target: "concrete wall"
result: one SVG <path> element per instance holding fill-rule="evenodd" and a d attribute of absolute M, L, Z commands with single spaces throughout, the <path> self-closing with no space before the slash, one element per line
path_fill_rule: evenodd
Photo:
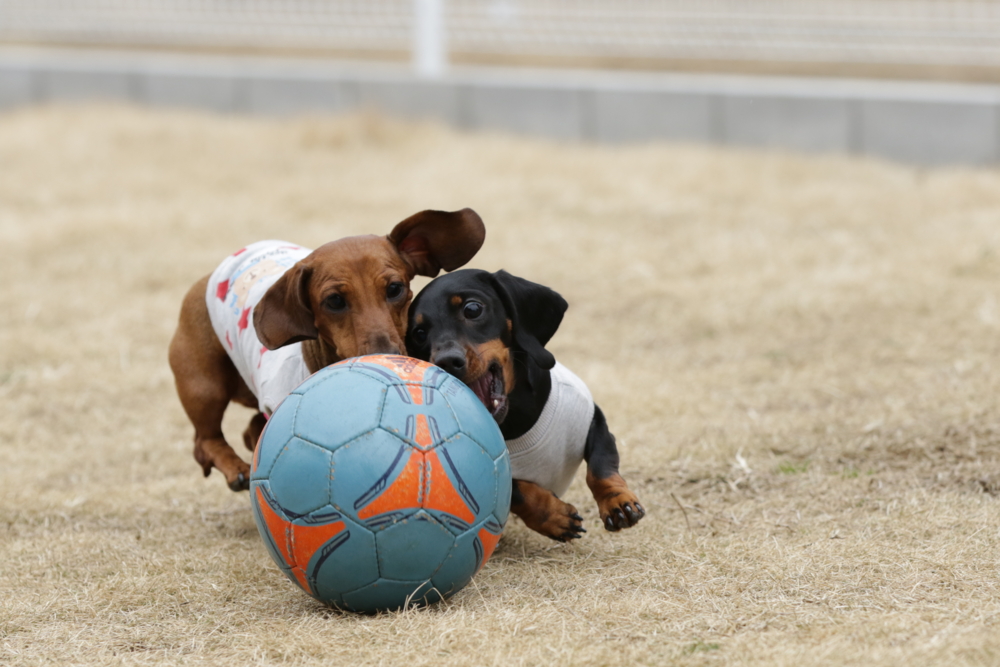
<path fill-rule="evenodd" d="M 405 67 L 300 60 L 172 55 L 157 53 L 32 50 L 0 49 L 0 110 L 42 103 L 90 100 L 115 100 L 162 106 L 189 107 L 227 113 L 292 114 L 372 108 L 400 117 L 437 119 L 461 128 L 504 131 L 558 139 L 609 142 L 641 142 L 656 140 L 774 148 L 800 151 L 872 155 L 921 164 L 992 164 L 1000 162 L 1000 86 L 852 80 L 476 68 L 454 68 L 442 79 L 420 80 Z"/>

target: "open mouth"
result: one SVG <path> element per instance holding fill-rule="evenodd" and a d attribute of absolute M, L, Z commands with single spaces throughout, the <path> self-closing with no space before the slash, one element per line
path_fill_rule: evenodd
<path fill-rule="evenodd" d="M 502 367 L 496 362 L 492 362 L 485 373 L 475 380 L 469 382 L 468 385 L 482 402 L 498 424 L 502 423 L 508 411 L 508 405 L 503 376 Z"/>

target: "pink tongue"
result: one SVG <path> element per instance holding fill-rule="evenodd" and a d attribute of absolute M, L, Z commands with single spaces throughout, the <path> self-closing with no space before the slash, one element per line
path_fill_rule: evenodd
<path fill-rule="evenodd" d="M 491 382 L 491 373 L 488 372 L 478 380 L 477 380 L 471 388 L 484 405 L 489 409 L 491 407 L 489 394 Z"/>

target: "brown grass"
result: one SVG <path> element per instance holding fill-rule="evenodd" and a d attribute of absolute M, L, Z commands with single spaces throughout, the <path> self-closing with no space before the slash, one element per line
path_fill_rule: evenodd
<path fill-rule="evenodd" d="M 988 665 L 1000 663 L 1000 368 L 1000 172 L 984 170 L 923 170 L 870 161 L 668 146 L 609 148 L 463 134 L 366 117 L 272 121 L 95 107 L 30 110 L 0 116 L 0 537 L 0 664 L 576 665 L 745 664 Z M 581 476 L 567 495 L 585 514 L 590 532 L 577 545 L 555 545 L 512 521 L 496 555 L 472 584 L 449 602 L 421 611 L 366 617 L 329 612 L 291 586 L 268 560 L 249 515 L 247 495 L 228 492 L 219 474 L 204 480 L 190 454 L 191 431 L 176 398 L 164 356 L 183 291 L 227 253 L 249 241 L 278 236 L 312 246 L 349 233 L 382 232 L 417 209 L 476 207 L 490 230 L 476 267 L 507 270 L 552 286 L 568 298 L 572 308 L 550 348 L 589 383 L 620 439 L 624 472 L 650 513 L 637 529 L 615 536 L 601 530 Z M 236 443 L 249 413 L 235 407 L 226 427 Z"/>

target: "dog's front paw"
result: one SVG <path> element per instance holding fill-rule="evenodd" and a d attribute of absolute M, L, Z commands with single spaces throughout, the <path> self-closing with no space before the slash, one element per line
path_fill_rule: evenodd
<path fill-rule="evenodd" d="M 233 491 L 237 492 L 245 490 L 249 490 L 250 482 L 249 468 L 246 472 L 240 472 L 231 480 L 227 480 L 229 488 Z"/>
<path fill-rule="evenodd" d="M 224 439 L 220 438 L 204 439 L 196 439 L 194 457 L 201 467 L 206 478 L 211 472 L 212 468 L 216 468 L 225 476 L 228 487 L 234 491 L 249 490 L 251 467 L 234 453 L 232 449 Z"/>
<path fill-rule="evenodd" d="M 222 461 L 216 461 L 215 466 L 225 476 L 228 488 L 235 492 L 249 490 L 250 486 L 251 469 L 249 465 L 237 456 L 230 450 Z"/>
<path fill-rule="evenodd" d="M 583 520 L 574 506 L 555 499 L 559 506 L 551 508 L 547 517 L 537 527 L 528 525 L 538 532 L 557 541 L 568 542 L 574 539 L 579 539 L 586 530 L 583 526 Z"/>
<path fill-rule="evenodd" d="M 616 532 L 624 528 L 632 527 L 645 516 L 645 510 L 639 502 L 637 497 L 627 486 L 624 480 L 617 473 L 606 479 L 594 479 L 588 476 L 588 483 L 597 502 L 602 522 L 606 530 Z"/>
<path fill-rule="evenodd" d="M 512 499 L 511 511 L 523 520 L 529 528 L 552 539 L 562 542 L 568 542 L 581 537 L 586 531 L 581 517 L 575 507 L 558 499 L 553 493 L 534 483 L 515 479 L 515 492 Z"/>
<path fill-rule="evenodd" d="M 613 532 L 633 526 L 645 515 L 645 511 L 634 494 L 628 492 L 626 497 L 619 497 L 605 503 L 598 503 L 602 521 L 606 529 Z"/>

